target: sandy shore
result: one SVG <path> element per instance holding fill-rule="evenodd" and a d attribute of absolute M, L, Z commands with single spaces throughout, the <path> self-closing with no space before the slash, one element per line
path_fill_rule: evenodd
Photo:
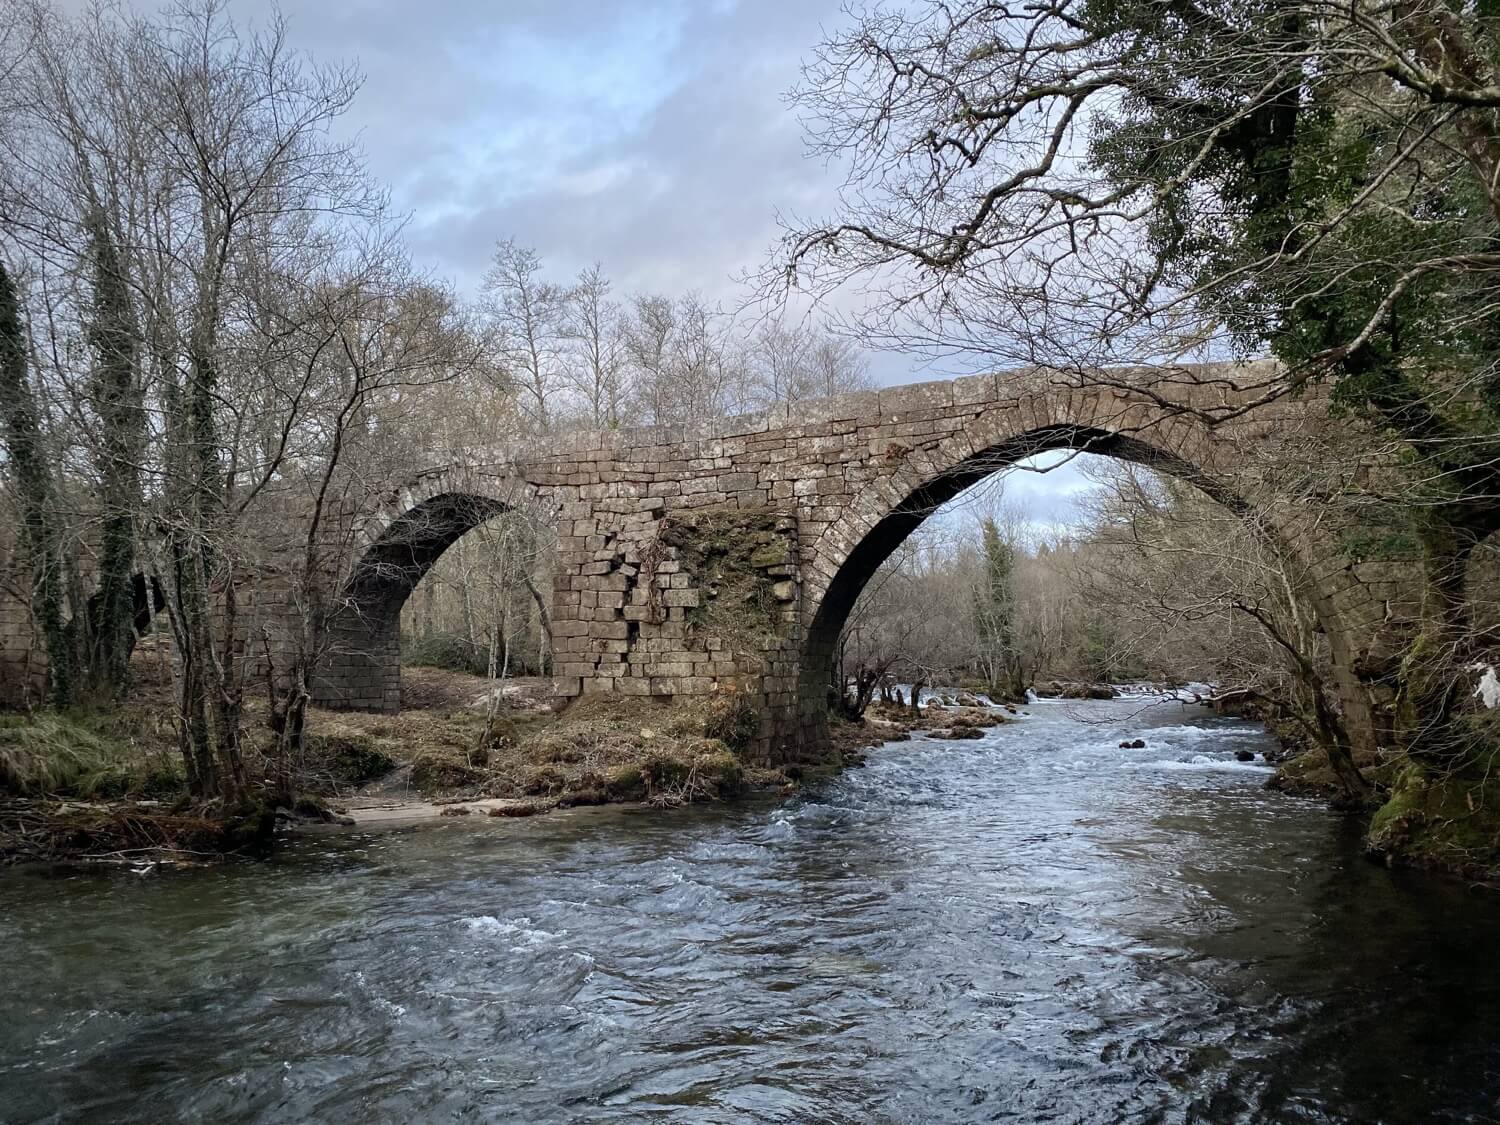
<path fill-rule="evenodd" d="M 347 816 L 356 826 L 396 824 L 467 815 L 492 816 L 492 810 L 518 810 L 513 815 L 526 816 L 538 811 L 536 799 L 484 798 L 434 801 L 416 797 L 365 796 L 339 801 L 335 806 L 341 815 Z M 505 811 L 496 811 L 493 815 L 504 816 Z"/>

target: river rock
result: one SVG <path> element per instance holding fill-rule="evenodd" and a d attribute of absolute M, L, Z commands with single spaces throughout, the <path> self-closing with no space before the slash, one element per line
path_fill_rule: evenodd
<path fill-rule="evenodd" d="M 1068 699 L 1091 700 L 1105 700 L 1117 698 L 1118 693 L 1112 686 L 1105 684 L 1069 684 L 1062 693 L 1062 697 Z"/>
<path fill-rule="evenodd" d="M 1247 750 L 1238 750 L 1235 755 L 1236 760 L 1240 762 L 1249 762 L 1254 760 L 1255 754 Z"/>

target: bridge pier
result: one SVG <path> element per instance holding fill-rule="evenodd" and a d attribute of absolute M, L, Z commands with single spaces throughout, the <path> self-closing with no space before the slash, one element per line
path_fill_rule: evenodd
<path fill-rule="evenodd" d="M 313 705 L 330 709 L 394 713 L 401 709 L 399 605 L 392 611 L 365 614 L 347 610 L 339 614 L 329 628 L 325 650 L 320 656 L 309 684 Z"/>

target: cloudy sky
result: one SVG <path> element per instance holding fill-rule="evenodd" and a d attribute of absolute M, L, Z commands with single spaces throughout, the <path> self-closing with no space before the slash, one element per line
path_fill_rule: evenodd
<path fill-rule="evenodd" d="M 472 293 L 497 240 L 509 237 L 537 249 L 560 279 L 601 260 L 622 291 L 699 291 L 732 305 L 744 294 L 735 277 L 761 263 L 777 236 L 777 215 L 816 216 L 832 209 L 841 171 L 806 156 L 799 124 L 783 97 L 798 78 L 801 60 L 824 34 L 846 20 L 834 0 L 283 0 L 291 41 L 320 59 L 355 61 L 367 76 L 348 123 L 359 132 L 375 173 L 391 186 L 396 207 L 410 214 L 409 241 L 416 261 Z M 1084 486 L 1074 466 L 1047 475 L 1011 474 L 1008 491 L 1042 521 L 1070 519 L 1069 495 Z M 900 355 L 871 356 L 871 371 L 882 384 L 943 376 Z M 239 20 L 265 19 L 265 0 L 232 0 Z"/>
<path fill-rule="evenodd" d="M 416 255 L 467 288 L 475 285 L 498 236 L 534 246 L 561 275 L 601 259 L 624 289 L 699 290 L 728 299 L 736 293 L 735 274 L 761 261 L 774 236 L 777 209 L 803 214 L 827 209 L 838 173 L 804 157 L 800 128 L 781 97 L 797 78 L 800 58 L 820 37 L 820 27 L 841 21 L 838 0 L 489 0 L 287 0 L 283 7 L 293 42 L 322 58 L 355 59 L 368 78 L 352 113 L 376 173 L 392 186 L 398 207 L 411 213 L 410 241 Z M 263 6 L 255 0 L 237 0 L 236 9 L 252 20 Z"/>

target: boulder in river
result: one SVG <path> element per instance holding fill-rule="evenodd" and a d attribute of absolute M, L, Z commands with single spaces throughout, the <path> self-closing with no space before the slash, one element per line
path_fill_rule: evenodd
<path fill-rule="evenodd" d="M 1127 740 L 1119 742 L 1119 747 L 1125 749 L 1141 749 L 1146 748 L 1146 742 L 1142 739 L 1138 738 L 1133 740 Z"/>
<path fill-rule="evenodd" d="M 1116 698 L 1119 693 L 1109 684 L 1071 684 L 1066 687 L 1063 693 L 1063 698 L 1070 699 L 1105 700 Z"/>
<path fill-rule="evenodd" d="M 1249 762 L 1254 760 L 1255 754 L 1250 751 L 1242 749 L 1236 752 L 1235 757 L 1238 762 Z"/>
<path fill-rule="evenodd" d="M 1119 693 L 1113 686 L 1106 684 L 1052 681 L 1038 685 L 1033 689 L 1039 698 L 1059 698 L 1073 700 L 1104 700 L 1117 698 Z"/>

